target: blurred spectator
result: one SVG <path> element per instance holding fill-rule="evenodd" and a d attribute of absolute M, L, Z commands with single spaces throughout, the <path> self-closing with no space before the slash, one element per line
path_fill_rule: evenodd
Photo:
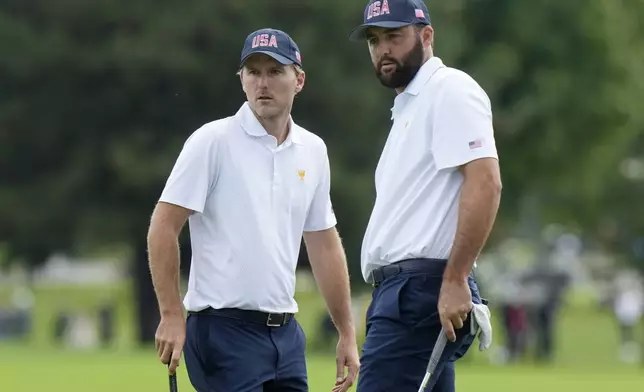
<path fill-rule="evenodd" d="M 524 307 L 520 305 L 507 303 L 501 306 L 503 327 L 505 331 L 506 346 L 507 362 L 515 362 L 524 356 L 526 348 L 528 327 L 526 313 Z"/>
<path fill-rule="evenodd" d="M 636 337 L 635 330 L 642 318 L 644 311 L 644 290 L 642 287 L 641 279 L 635 271 L 624 270 L 616 275 L 614 283 L 614 289 L 613 310 L 619 327 L 620 343 L 620 349 L 619 356 L 621 361 L 628 363 L 633 363 L 639 361 L 641 356 L 641 346 Z"/>
<path fill-rule="evenodd" d="M 538 362 L 550 362 L 554 359 L 555 341 L 555 328 L 559 313 L 558 311 L 562 304 L 564 295 L 570 280 L 569 274 L 555 270 L 549 267 L 543 268 L 539 268 L 524 276 L 522 282 L 526 286 L 533 286 L 536 291 L 540 293 L 537 300 L 529 313 L 530 324 L 535 334 L 535 357 Z"/>

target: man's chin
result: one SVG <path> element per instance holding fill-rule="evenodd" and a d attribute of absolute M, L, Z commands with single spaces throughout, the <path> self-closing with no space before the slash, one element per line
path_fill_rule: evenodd
<path fill-rule="evenodd" d="M 277 116 L 280 112 L 280 108 L 273 104 L 257 104 L 255 105 L 254 106 L 254 110 L 256 114 L 260 117 L 265 118 L 271 118 Z"/>
<path fill-rule="evenodd" d="M 381 84 L 385 87 L 394 89 L 406 87 L 413 79 L 417 72 L 417 70 L 413 72 L 408 72 L 408 70 L 403 70 L 399 72 L 386 73 L 388 74 L 377 73 L 376 77 L 377 76 Z"/>
<path fill-rule="evenodd" d="M 384 87 L 391 88 L 396 88 L 400 87 L 398 82 L 394 76 L 393 74 L 388 74 L 386 75 L 380 74 L 376 76 L 380 82 Z"/>

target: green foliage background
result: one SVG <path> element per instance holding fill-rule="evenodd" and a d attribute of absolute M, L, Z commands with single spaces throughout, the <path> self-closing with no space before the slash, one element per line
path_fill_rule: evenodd
<path fill-rule="evenodd" d="M 91 252 L 109 245 L 129 249 L 136 265 L 144 264 L 144 239 L 150 213 L 186 137 L 203 123 L 234 113 L 245 99 L 235 73 L 244 39 L 253 30 L 269 26 L 289 31 L 300 47 L 308 80 L 296 102 L 293 114 L 296 122 L 323 137 L 328 144 L 332 167 L 332 195 L 353 278 L 359 281 L 359 249 L 374 197 L 373 173 L 389 128 L 393 92 L 382 88 L 374 77 L 365 44 L 348 42 L 348 32 L 361 21 L 365 1 L 325 0 L 150 1 L 4 0 L 0 4 L 0 243 L 7 260 L 38 265 L 53 251 Z M 639 20 L 644 13 L 643 0 L 568 0 L 564 1 L 452 0 L 427 2 L 436 34 L 436 53 L 446 64 L 468 71 L 485 89 L 491 98 L 504 185 L 502 205 L 490 245 L 510 235 L 523 235 L 527 220 L 538 227 L 549 222 L 561 223 L 617 253 L 629 254 L 632 240 L 644 233 L 643 183 L 621 175 L 624 159 L 644 156 L 644 29 Z"/>

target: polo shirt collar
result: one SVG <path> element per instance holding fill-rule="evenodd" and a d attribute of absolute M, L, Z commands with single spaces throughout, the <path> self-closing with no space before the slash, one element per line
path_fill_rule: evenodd
<path fill-rule="evenodd" d="M 398 94 L 394 99 L 394 103 L 391 109 L 391 119 L 393 120 L 397 114 L 413 96 L 417 96 L 437 70 L 444 67 L 444 65 L 441 59 L 434 56 L 427 60 L 420 68 L 416 75 L 402 93 Z"/>
<path fill-rule="evenodd" d="M 418 95 L 424 86 L 429 80 L 437 70 L 444 67 L 442 60 L 438 57 L 433 56 L 423 64 L 411 82 L 402 93 L 405 94 Z"/>
<path fill-rule="evenodd" d="M 268 136 L 268 133 L 258 120 L 246 100 L 237 113 L 236 116 L 239 120 L 242 127 L 247 134 L 256 137 L 261 137 Z M 287 144 L 290 142 L 297 144 L 302 144 L 301 136 L 299 131 L 299 127 L 294 123 L 291 116 L 289 116 L 289 131 L 286 140 L 283 142 Z"/>

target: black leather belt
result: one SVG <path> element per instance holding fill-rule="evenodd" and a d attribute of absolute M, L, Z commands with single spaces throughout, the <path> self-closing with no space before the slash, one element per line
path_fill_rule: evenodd
<path fill-rule="evenodd" d="M 444 259 L 428 259 L 410 259 L 404 260 L 385 266 L 376 269 L 371 272 L 372 282 L 373 287 L 377 287 L 383 281 L 388 278 L 403 272 L 418 272 L 442 274 L 448 261 Z"/>
<path fill-rule="evenodd" d="M 260 311 L 230 308 L 215 309 L 210 307 L 197 312 L 188 311 L 189 314 L 202 315 L 218 316 L 231 318 L 262 324 L 271 327 L 280 327 L 285 325 L 294 317 L 294 313 L 269 313 Z"/>
<path fill-rule="evenodd" d="M 376 269 L 371 272 L 373 283 L 372 282 L 373 287 L 377 287 L 383 281 L 388 278 L 403 272 L 408 272 L 412 273 L 416 272 L 423 273 L 427 273 L 442 274 L 447 264 L 447 260 L 443 259 L 407 259 Z M 481 298 L 481 303 L 485 305 L 489 304 L 488 300 L 484 298 Z M 469 276 L 473 277 L 473 272 L 471 272 Z"/>

